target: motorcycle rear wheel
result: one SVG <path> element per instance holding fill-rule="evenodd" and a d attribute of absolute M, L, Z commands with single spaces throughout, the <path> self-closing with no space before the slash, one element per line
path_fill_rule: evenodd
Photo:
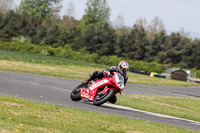
<path fill-rule="evenodd" d="M 70 96 L 73 101 L 77 101 L 81 100 L 81 91 L 82 85 L 80 85 L 78 86 L 72 90 L 71 94 L 70 95 Z"/>
<path fill-rule="evenodd" d="M 114 95 L 114 91 L 111 89 L 109 89 L 104 95 L 102 94 L 97 94 L 94 99 L 93 104 L 97 106 L 99 106 L 106 102 L 107 101 Z"/>

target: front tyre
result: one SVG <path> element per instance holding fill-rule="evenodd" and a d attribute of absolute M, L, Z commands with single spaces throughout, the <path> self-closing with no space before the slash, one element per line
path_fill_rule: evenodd
<path fill-rule="evenodd" d="M 104 95 L 102 94 L 97 94 L 94 99 L 93 104 L 97 106 L 98 106 L 104 103 L 110 99 L 114 94 L 114 91 L 111 89 L 109 89 Z"/>
<path fill-rule="evenodd" d="M 70 95 L 70 96 L 73 101 L 77 101 L 81 100 L 81 91 L 82 85 L 79 85 L 79 86 L 73 89 Z"/>

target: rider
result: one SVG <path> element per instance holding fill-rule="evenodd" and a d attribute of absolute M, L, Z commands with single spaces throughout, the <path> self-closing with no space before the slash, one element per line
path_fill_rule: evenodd
<path fill-rule="evenodd" d="M 119 72 L 124 78 L 124 84 L 126 85 L 128 78 L 127 71 L 129 67 L 128 63 L 124 61 L 120 61 L 117 68 L 117 66 L 111 66 L 111 67 L 107 69 L 102 71 L 103 72 L 98 71 L 94 71 L 92 75 L 90 75 L 90 76 L 87 80 L 83 81 L 83 83 L 81 84 L 86 85 L 89 81 L 93 80 L 98 79 L 104 78 L 102 77 L 107 77 L 112 76 L 110 75 L 114 72 Z"/>

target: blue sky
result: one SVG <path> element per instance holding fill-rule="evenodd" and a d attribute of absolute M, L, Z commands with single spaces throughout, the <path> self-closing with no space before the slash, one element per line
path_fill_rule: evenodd
<path fill-rule="evenodd" d="M 136 21 L 139 17 L 145 18 L 149 24 L 153 18 L 158 17 L 162 20 L 165 26 L 165 29 L 169 32 L 175 31 L 179 31 L 182 27 L 186 32 L 190 32 L 192 37 L 196 36 L 200 37 L 200 0 L 107 0 L 108 4 L 108 5 L 111 9 L 111 17 L 110 15 L 111 23 L 115 21 L 118 15 L 120 15 L 124 17 L 125 21 L 125 25 L 129 26 L 133 26 Z M 81 19 L 81 18 L 84 13 L 86 7 L 85 4 L 87 0 L 63 0 L 62 5 L 63 7 L 60 14 L 62 14 L 62 15 L 66 12 L 66 8 L 68 8 L 69 2 L 73 3 L 75 11 L 75 13 L 74 17 L 77 19 Z M 14 0 L 18 1 L 19 4 L 19 0 Z"/>

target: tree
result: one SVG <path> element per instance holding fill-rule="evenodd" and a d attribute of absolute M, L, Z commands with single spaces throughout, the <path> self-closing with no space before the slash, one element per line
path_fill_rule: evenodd
<path fill-rule="evenodd" d="M 159 61 L 159 57 L 160 58 L 158 54 L 159 54 L 159 51 L 160 53 L 164 44 L 165 46 L 166 36 L 165 32 L 161 32 L 157 34 L 155 34 L 153 39 L 149 39 L 149 45 L 145 46 L 146 51 L 145 54 L 145 61 L 151 62 L 154 61 Z"/>
<path fill-rule="evenodd" d="M 72 1 L 72 0 L 68 3 L 68 4 L 66 8 L 66 11 L 64 16 L 67 16 L 71 18 L 74 18 L 76 13 L 75 12 L 75 6 Z"/>
<path fill-rule="evenodd" d="M 125 20 L 123 16 L 119 14 L 115 20 L 114 23 L 114 27 L 117 28 L 123 28 L 124 26 Z"/>
<path fill-rule="evenodd" d="M 81 36 L 78 36 L 75 40 L 72 46 L 74 49 L 78 50 L 85 47 L 88 52 L 91 53 L 97 53 L 99 55 L 114 55 L 114 50 L 115 38 L 115 33 L 113 29 L 107 25 L 106 25 L 100 29 L 96 28 L 95 25 L 90 25 L 86 31 L 84 32 L 82 32 Z"/>
<path fill-rule="evenodd" d="M 117 34 L 116 45 L 114 46 L 115 52 L 115 53 L 118 57 L 122 57 L 124 54 L 126 49 L 125 48 L 128 41 L 127 38 L 128 40 L 128 33 L 124 33 L 124 32 L 120 34 Z"/>
<path fill-rule="evenodd" d="M 115 20 L 113 24 L 114 28 L 115 26 L 116 34 L 118 34 L 120 36 L 126 34 L 127 34 L 132 30 L 130 28 L 125 26 L 125 20 L 123 16 L 119 14 Z"/>
<path fill-rule="evenodd" d="M 61 21 L 60 19 L 60 26 L 63 28 L 68 30 L 67 32 L 75 28 L 76 28 L 77 24 L 78 26 L 79 21 L 74 18 L 76 13 L 75 12 L 75 7 L 72 1 L 72 0 L 68 3 L 68 4 L 66 8 L 65 7 L 66 11 L 62 19 Z"/>
<path fill-rule="evenodd" d="M 4 14 L 8 12 L 9 10 L 13 9 L 13 0 L 0 0 L 0 12 Z"/>
<path fill-rule="evenodd" d="M 155 17 L 150 23 L 151 24 L 149 24 L 147 29 L 150 34 L 150 38 L 152 38 L 153 35 L 154 37 L 154 35 L 159 33 L 165 31 L 165 29 L 164 25 L 162 21 L 159 17 Z"/>
<path fill-rule="evenodd" d="M 182 57 L 184 57 L 184 52 L 187 56 L 188 52 L 187 54 L 188 51 L 184 48 L 186 48 L 187 44 L 189 44 L 191 40 L 185 37 L 181 36 L 181 34 L 179 33 L 172 33 L 171 35 L 167 37 L 165 42 L 163 43 L 165 44 L 161 47 L 161 51 L 158 54 L 160 58 L 159 62 L 165 64 L 175 64 L 177 65 L 181 63 L 183 64 L 182 59 L 183 61 Z M 186 60 L 185 58 L 184 60 Z"/>
<path fill-rule="evenodd" d="M 200 69 L 200 40 L 196 41 L 196 47 L 194 55 L 196 58 L 195 57 L 195 62 L 194 67 L 197 67 L 195 68 Z"/>
<path fill-rule="evenodd" d="M 1 29 L 0 32 L 0 39 L 6 41 L 11 41 L 12 37 L 17 37 L 21 35 L 22 34 L 22 30 L 21 28 L 22 24 L 22 20 L 20 15 L 15 13 L 14 11 L 9 11 L 6 16 L 3 22 L 0 23 L 1 27 L 0 28 Z"/>
<path fill-rule="evenodd" d="M 146 37 L 146 33 L 143 27 L 135 25 L 134 25 L 133 29 L 132 29 L 130 34 L 126 35 L 127 34 L 123 34 L 117 41 L 117 46 L 115 47 L 115 51 L 118 56 L 122 56 L 129 59 L 136 60 L 143 60 L 145 56 L 145 52 L 146 52 L 145 48 L 148 44 L 148 41 Z"/>
<path fill-rule="evenodd" d="M 193 42 L 190 41 L 186 43 L 185 47 L 183 47 L 182 53 L 182 57 L 181 57 L 182 59 L 179 65 L 183 68 L 194 68 L 196 64 L 195 64 L 197 60 L 196 59 L 196 53 L 198 41 L 195 41 Z"/>
<path fill-rule="evenodd" d="M 104 55 L 108 56 L 106 55 L 112 55 L 116 54 L 114 52 L 114 48 L 116 39 L 115 30 L 111 27 L 109 25 L 105 25 L 98 33 L 99 38 L 101 38 L 98 40 L 101 40 L 98 45 L 99 45 L 99 46 L 96 51 L 97 51 L 97 54 L 102 56 Z"/>
<path fill-rule="evenodd" d="M 189 61 L 190 63 L 188 67 L 193 68 L 195 68 L 200 69 L 200 39 L 198 39 L 194 40 L 191 44 L 190 42 L 191 47 L 190 45 L 191 49 L 190 47 L 190 53 L 187 54 L 188 57 L 187 60 L 183 60 L 186 62 L 184 63 L 188 63 L 186 61 L 190 60 Z"/>
<path fill-rule="evenodd" d="M 79 27 L 84 30 L 85 29 L 86 29 L 91 25 L 95 25 L 95 27 L 102 27 L 107 24 L 109 23 L 110 9 L 107 5 L 107 4 L 106 0 L 88 0 L 86 3 L 87 8 L 85 10 L 85 14 L 82 19 Z"/>
<path fill-rule="evenodd" d="M 49 18 L 53 16 L 53 15 L 59 11 L 59 10 L 58 6 L 54 6 L 59 4 L 60 0 L 22 0 L 20 5 L 18 11 L 22 12 L 26 12 L 30 14 L 30 15 L 34 15 L 41 16 L 43 18 Z"/>
<path fill-rule="evenodd" d="M 181 28 L 178 32 L 184 37 L 190 38 L 190 33 L 185 31 L 184 28 Z"/>
<path fill-rule="evenodd" d="M 64 19 L 60 20 L 60 26 L 63 28 L 67 28 L 65 29 L 71 30 L 75 28 L 77 27 L 75 26 L 77 26 L 79 22 L 72 17 L 68 16 L 63 16 L 63 18 Z"/>
<path fill-rule="evenodd" d="M 63 28 L 60 32 L 59 37 L 58 35 L 56 41 L 58 42 L 54 44 L 54 47 L 60 47 L 58 46 L 64 47 L 66 45 L 72 44 L 74 40 L 74 38 L 78 36 L 77 34 L 79 34 L 77 30 L 75 28 L 70 30 L 69 30 L 65 28 Z"/>
<path fill-rule="evenodd" d="M 147 25 L 147 20 L 145 18 L 139 17 L 141 18 L 137 19 L 135 25 L 140 26 L 144 28 L 146 31 Z"/>

